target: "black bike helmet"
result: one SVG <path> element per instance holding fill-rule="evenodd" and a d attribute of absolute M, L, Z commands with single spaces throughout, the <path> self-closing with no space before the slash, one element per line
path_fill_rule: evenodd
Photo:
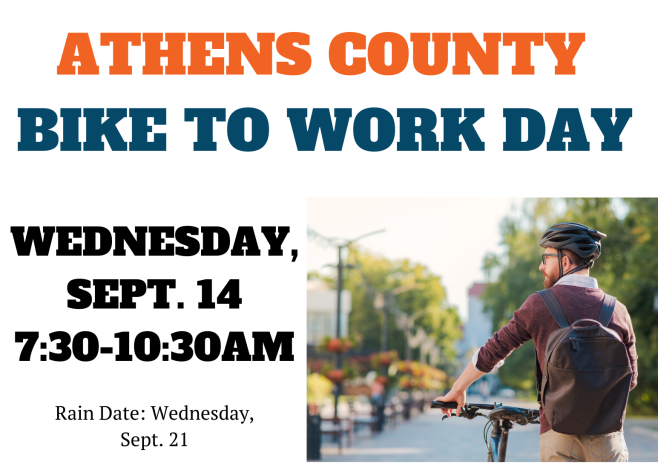
<path fill-rule="evenodd" d="M 558 250 L 558 254 L 560 277 L 563 277 L 562 262 L 562 249 L 567 249 L 577 254 L 582 260 L 584 264 L 572 270 L 566 274 L 571 274 L 585 268 L 591 268 L 595 261 L 601 254 L 601 239 L 606 237 L 606 235 L 579 223 L 566 222 L 556 224 L 551 227 L 545 232 L 540 241 L 540 246 L 545 248 L 550 247 Z"/>

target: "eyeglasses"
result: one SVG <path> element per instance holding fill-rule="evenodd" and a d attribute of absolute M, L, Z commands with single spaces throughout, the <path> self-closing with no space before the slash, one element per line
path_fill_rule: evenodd
<path fill-rule="evenodd" d="M 546 257 L 555 256 L 556 256 L 557 258 L 558 254 L 555 254 L 545 253 L 541 255 L 542 257 L 542 262 L 545 266 L 546 262 Z"/>

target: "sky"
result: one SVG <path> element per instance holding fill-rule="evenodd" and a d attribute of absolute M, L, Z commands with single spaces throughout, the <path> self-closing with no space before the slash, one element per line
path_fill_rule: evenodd
<path fill-rule="evenodd" d="M 446 290 L 449 304 L 456 305 L 463 321 L 467 319 L 467 297 L 468 289 L 472 283 L 483 281 L 482 260 L 487 252 L 501 252 L 499 224 L 503 217 L 511 213 L 518 213 L 523 198 L 411 198 L 407 199 L 389 198 L 319 198 L 307 200 L 307 219 L 308 227 L 325 236 L 352 239 L 375 230 L 386 229 L 386 232 L 364 238 L 357 243 L 366 250 L 393 260 L 406 258 L 427 266 L 435 274 L 439 275 Z M 337 252 L 334 247 L 323 246 L 315 240 L 309 240 L 307 252 L 307 270 L 331 273 L 333 268 L 321 268 L 327 264 L 336 264 Z"/>

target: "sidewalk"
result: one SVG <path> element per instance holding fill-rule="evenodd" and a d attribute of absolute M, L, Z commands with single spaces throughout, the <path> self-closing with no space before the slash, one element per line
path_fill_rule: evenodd
<path fill-rule="evenodd" d="M 382 433 L 371 436 L 366 429 L 354 435 L 352 448 L 343 448 L 342 453 L 338 454 L 337 445 L 323 440 L 322 447 L 322 461 L 328 462 L 335 461 L 355 462 L 364 461 L 387 462 L 391 461 L 404 462 L 427 461 L 454 462 L 486 462 L 486 448 L 483 436 L 483 431 L 486 421 L 483 417 L 471 421 L 460 418 L 454 418 L 441 421 L 443 414 L 438 410 L 427 409 L 425 413 L 418 414 L 409 421 L 400 423 L 395 428 L 388 428 Z M 624 427 L 625 435 L 631 461 L 649 461 L 658 462 L 658 418 L 644 419 L 631 419 L 626 420 Z M 510 432 L 507 455 L 507 462 L 537 462 L 539 458 L 539 425 L 516 426 Z M 506 400 L 505 405 L 515 405 L 526 408 L 537 407 L 531 402 Z"/>

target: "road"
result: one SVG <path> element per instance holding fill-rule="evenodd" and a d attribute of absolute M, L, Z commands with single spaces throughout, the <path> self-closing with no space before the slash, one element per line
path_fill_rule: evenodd
<path fill-rule="evenodd" d="M 479 462 L 486 461 L 486 448 L 483 437 L 483 430 L 486 419 L 480 418 L 471 421 L 460 418 L 454 418 L 441 421 L 442 413 L 438 410 L 427 410 L 422 414 L 418 414 L 408 422 L 402 422 L 378 435 L 370 436 L 368 429 L 361 430 L 355 435 L 352 448 L 343 448 L 340 455 L 335 444 L 327 440 L 322 442 L 322 460 L 328 462 L 334 461 L 355 462 L 369 461 L 384 462 L 413 462 L 424 461 L 457 462 Z M 625 421 L 624 430 L 629 453 L 630 461 L 658 462 L 658 418 L 646 419 L 636 419 L 630 418 Z M 507 460 L 511 462 L 537 462 L 539 458 L 539 425 L 516 426 L 510 432 L 507 454 Z M 533 407 L 532 403 L 517 401 L 505 401 L 506 405 Z"/>

